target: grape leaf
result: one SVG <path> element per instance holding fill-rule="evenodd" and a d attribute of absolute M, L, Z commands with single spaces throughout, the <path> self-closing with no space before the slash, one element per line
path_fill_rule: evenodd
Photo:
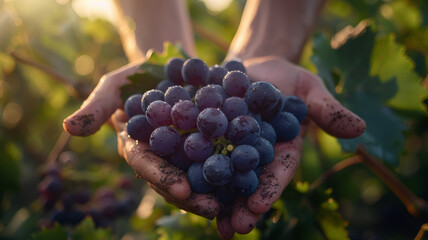
<path fill-rule="evenodd" d="M 326 238 L 327 239 L 349 239 L 348 234 L 346 227 L 347 224 L 342 218 L 338 211 L 338 204 L 333 198 L 329 198 L 327 201 L 323 202 L 320 206 L 316 211 L 316 219 Z"/>
<path fill-rule="evenodd" d="M 34 234 L 32 237 L 33 240 L 67 240 L 67 232 L 61 225 L 57 224 L 54 227 L 50 228 L 44 228 L 39 232 Z"/>
<path fill-rule="evenodd" d="M 421 86 L 422 78 L 414 71 L 415 65 L 409 57 L 405 54 L 405 50 L 403 46 L 396 43 L 393 35 L 389 35 L 376 41 L 371 60 L 372 64 L 370 73 L 379 77 L 382 82 L 388 81 L 393 77 L 397 78 L 398 91 L 396 95 L 387 102 L 393 107 L 402 110 L 418 111 L 420 112 L 425 110 L 422 103 L 423 99 L 428 98 L 428 91 Z"/>
<path fill-rule="evenodd" d="M 333 49 L 329 42 L 324 36 L 320 35 L 315 36 L 314 41 L 314 54 L 312 58 L 313 63 L 316 65 L 318 73 L 325 81 L 333 95 L 346 107 L 360 116 L 366 121 L 367 127 L 365 132 L 360 137 L 348 140 L 340 139 L 339 141 L 343 150 L 349 152 L 354 152 L 359 144 L 363 145 L 373 156 L 377 157 L 390 164 L 396 166 L 398 163 L 403 146 L 404 138 L 403 131 L 407 129 L 403 121 L 386 104 L 397 95 L 398 89 L 401 85 L 397 83 L 398 76 L 394 75 L 389 75 L 388 81 L 383 81 L 377 76 L 370 75 L 370 67 L 372 56 L 372 52 L 375 46 L 375 32 L 369 27 L 362 28 L 357 26 L 358 32 L 351 32 L 348 37 L 347 41 L 342 43 L 340 47 Z M 339 77 L 339 83 L 332 82 L 336 73 Z"/>
<path fill-rule="evenodd" d="M 92 219 L 88 217 L 89 218 L 85 218 L 78 226 L 77 225 L 73 233 L 73 239 L 76 240 L 100 240 L 111 239 L 111 233 L 109 229 L 96 228 Z"/>
<path fill-rule="evenodd" d="M 146 91 L 155 88 L 158 83 L 166 78 L 164 72 L 164 66 L 169 59 L 175 57 L 186 58 L 190 57 L 187 55 L 179 44 L 175 45 L 175 46 L 168 42 L 164 42 L 164 51 L 160 53 L 152 50 L 149 50 L 147 59 L 140 67 L 144 72 L 134 74 L 128 77 L 131 83 L 121 86 L 121 97 L 124 103 L 128 97 L 134 94 L 138 93 L 142 94 Z"/>

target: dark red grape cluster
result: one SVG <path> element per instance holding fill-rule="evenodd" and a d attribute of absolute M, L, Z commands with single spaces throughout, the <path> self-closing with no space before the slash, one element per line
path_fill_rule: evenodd
<path fill-rule="evenodd" d="M 41 200 L 44 211 L 49 215 L 49 221 L 44 221 L 44 225 L 50 226 L 56 222 L 62 225 L 69 225 L 74 226 L 80 223 L 85 217 L 90 216 L 97 226 L 105 227 L 112 226 L 114 220 L 120 217 L 128 217 L 133 213 L 138 204 L 138 197 L 132 189 L 133 182 L 129 178 L 122 176 L 119 180 L 114 189 L 111 187 L 103 186 L 93 190 L 85 184 L 77 184 L 63 175 L 61 167 L 55 163 L 46 168 L 42 180 L 38 185 Z"/>
<path fill-rule="evenodd" d="M 274 160 L 274 144 L 278 141 L 288 141 L 293 139 L 299 134 L 301 121 L 305 118 L 307 110 L 305 103 L 296 96 L 283 96 L 277 88 L 268 82 L 250 82 L 243 64 L 238 59 L 230 60 L 221 66 L 215 65 L 209 68 L 204 61 L 198 58 L 183 59 L 179 58 L 172 58 L 165 64 L 165 74 L 167 79 L 160 82 L 157 87 L 142 94 L 136 94 L 129 97 L 124 104 L 125 111 L 130 118 L 127 124 L 127 132 L 132 139 L 149 143 L 153 152 L 166 159 L 173 165 L 186 172 L 193 191 L 199 193 L 211 193 L 218 197 L 219 201 L 226 203 L 233 200 L 235 196 L 249 196 L 257 189 L 259 176 L 262 167 Z"/>

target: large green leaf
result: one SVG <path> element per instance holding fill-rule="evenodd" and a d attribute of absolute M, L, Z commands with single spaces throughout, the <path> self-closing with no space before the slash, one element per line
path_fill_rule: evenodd
<path fill-rule="evenodd" d="M 383 51 L 375 48 L 380 46 L 375 44 L 376 33 L 369 27 L 365 27 L 362 31 L 361 27 L 359 32 L 352 32 L 346 42 L 336 49 L 332 48 L 329 41 L 323 35 L 317 35 L 314 39 L 314 54 L 312 59 L 317 68 L 318 73 L 326 82 L 333 95 L 346 107 L 360 116 L 366 121 L 367 127 L 364 134 L 357 138 L 349 140 L 339 140 L 343 150 L 354 152 L 360 143 L 373 155 L 393 165 L 397 165 L 403 147 L 404 137 L 403 132 L 406 128 L 402 120 L 388 107 L 387 103 L 392 99 L 394 99 L 401 90 L 402 85 L 397 83 L 399 78 L 398 74 L 393 74 L 382 76 L 389 79 L 382 81 L 379 77 L 370 75 L 370 67 L 373 51 Z M 374 69 L 384 69 L 383 65 L 376 64 Z M 340 79 L 338 82 L 333 82 L 335 77 Z M 412 107 L 406 105 L 408 110 Z"/>
<path fill-rule="evenodd" d="M 32 238 L 34 240 L 67 240 L 67 232 L 61 225 L 57 224 L 54 227 L 50 228 L 45 228 L 41 230 L 41 231 L 33 235 Z"/>
<path fill-rule="evenodd" d="M 95 226 L 94 222 L 89 218 L 85 218 L 75 229 L 73 235 L 73 240 L 105 240 L 110 239 L 112 238 L 111 233 L 109 229 L 97 228 Z"/>

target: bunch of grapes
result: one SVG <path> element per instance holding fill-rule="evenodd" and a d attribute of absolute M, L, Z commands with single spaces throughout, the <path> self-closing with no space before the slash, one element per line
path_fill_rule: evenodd
<path fill-rule="evenodd" d="M 127 132 L 132 139 L 149 143 L 150 147 L 154 153 L 168 160 L 172 165 L 187 172 L 187 177 L 194 192 L 215 194 L 220 202 L 226 203 L 232 201 L 235 196 L 250 196 L 257 188 L 262 167 L 272 162 L 274 158 L 274 144 L 278 141 L 288 141 L 294 139 L 299 133 L 300 123 L 305 117 L 307 109 L 303 101 L 295 96 L 283 96 L 277 88 L 268 82 L 250 82 L 243 64 L 238 60 L 230 60 L 222 66 L 216 65 L 209 68 L 204 61 L 198 58 L 183 59 L 179 58 L 172 58 L 165 64 L 165 75 L 169 78 L 160 82 L 156 88 L 143 93 L 130 96 L 124 104 L 125 111 L 130 118 L 127 124 Z"/>
<path fill-rule="evenodd" d="M 69 225 L 74 226 L 80 223 L 85 217 L 90 216 L 97 226 L 105 227 L 112 226 L 114 220 L 120 217 L 127 217 L 131 215 L 138 205 L 138 198 L 132 189 L 132 180 L 121 175 L 115 189 L 107 186 L 102 186 L 92 191 L 86 184 L 80 184 L 64 175 L 61 167 L 57 164 L 52 164 L 46 168 L 42 180 L 38 185 L 38 189 L 40 193 L 40 199 L 44 210 L 49 217 L 41 221 L 42 225 L 49 227 L 56 222 L 62 225 Z"/>

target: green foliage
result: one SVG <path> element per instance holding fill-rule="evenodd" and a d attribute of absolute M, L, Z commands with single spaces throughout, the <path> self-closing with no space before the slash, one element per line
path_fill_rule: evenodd
<path fill-rule="evenodd" d="M 381 58 L 377 55 L 387 55 L 384 44 L 375 44 L 375 32 L 367 26 L 357 37 L 348 39 L 345 43 L 336 49 L 332 48 L 329 41 L 322 35 L 316 36 L 314 40 L 314 54 L 312 59 L 317 68 L 318 74 L 325 80 L 331 91 L 342 104 L 362 117 L 366 122 L 367 128 L 363 135 L 357 138 L 349 140 L 340 140 L 343 150 L 350 152 L 356 151 L 358 145 L 362 144 L 372 155 L 380 158 L 392 165 L 398 164 L 403 146 L 404 138 L 403 131 L 407 129 L 401 118 L 386 104 L 396 97 L 400 97 L 402 89 L 398 90 L 401 85 L 399 81 L 403 82 L 408 80 L 391 73 L 388 69 L 407 64 L 403 67 L 409 72 L 408 61 L 396 60 L 390 68 L 385 60 L 382 65 L 376 63 L 372 68 L 372 76 L 370 72 L 371 59 Z M 395 48 L 395 51 L 389 53 L 389 57 L 395 59 L 397 55 L 403 59 L 405 59 L 399 48 Z M 405 104 L 406 110 L 414 110 L 414 105 L 420 106 L 420 100 L 412 105 Z M 381 77 L 374 75 L 382 71 L 388 72 L 388 75 L 382 73 Z M 411 94 L 407 90 L 406 95 Z M 379 50 L 383 54 L 378 54 Z M 372 53 L 373 49 L 377 50 Z"/>
<path fill-rule="evenodd" d="M 75 240 L 104 240 L 111 239 L 111 233 L 109 229 L 96 228 L 91 218 L 86 218 L 77 226 L 76 227 L 72 235 L 72 239 Z"/>
<path fill-rule="evenodd" d="M 33 235 L 32 238 L 34 240 L 67 240 L 67 232 L 61 225 L 57 224 L 55 224 L 55 226 L 51 228 L 45 228 L 43 229 L 39 232 Z"/>

